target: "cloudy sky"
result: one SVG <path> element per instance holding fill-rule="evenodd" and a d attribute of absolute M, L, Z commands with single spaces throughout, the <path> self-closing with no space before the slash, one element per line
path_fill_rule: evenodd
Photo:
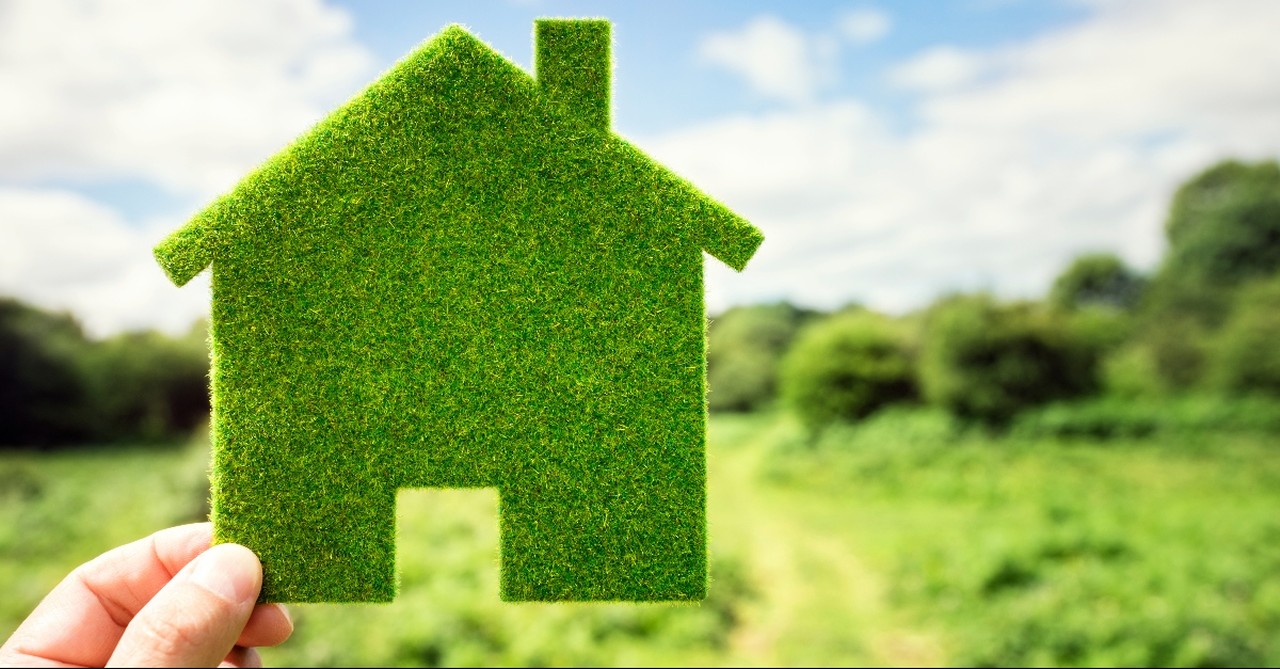
<path fill-rule="evenodd" d="M 708 302 L 713 311 L 732 304 L 782 299 L 824 308 L 857 301 L 890 311 L 910 310 L 949 290 L 991 290 L 1010 297 L 1039 295 L 1073 255 L 1112 250 L 1143 270 L 1159 261 L 1164 206 L 1177 183 L 1223 156 L 1251 159 L 1280 156 L 1280 3 L 1273 0 L 910 0 L 871 2 L 602 3 L 525 0 L 454 3 L 257 0 L 169 2 L 161 0 L 0 0 L 0 293 L 75 313 L 95 335 L 148 326 L 177 332 L 208 310 L 207 280 L 178 289 L 168 284 L 149 253 L 155 242 L 415 46 L 450 23 L 462 23 L 522 67 L 531 70 L 531 24 L 538 16 L 604 16 L 615 21 L 615 127 L 622 134 L 764 229 L 768 241 L 743 275 L 708 264 Z"/>

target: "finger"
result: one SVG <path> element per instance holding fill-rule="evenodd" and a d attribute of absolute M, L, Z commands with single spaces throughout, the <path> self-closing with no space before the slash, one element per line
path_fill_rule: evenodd
<path fill-rule="evenodd" d="M 83 666 L 101 666 L 107 662 L 129 623 L 137 613 L 182 568 L 211 545 L 212 533 L 210 523 L 198 523 L 163 530 L 143 539 L 112 550 L 79 567 L 51 591 L 0 650 L 0 664 L 40 659 L 50 663 Z"/>
<path fill-rule="evenodd" d="M 230 653 L 252 613 L 261 588 L 261 565 L 252 551 L 237 544 L 221 544 L 211 548 L 186 567 L 147 604 L 130 622 L 106 666 L 148 667 L 153 666 L 215 666 Z"/>
<path fill-rule="evenodd" d="M 291 617 L 283 604 L 257 605 L 243 631 L 235 643 L 239 646 L 251 647 L 258 646 L 274 646 L 284 642 L 292 634 L 293 628 Z"/>
<path fill-rule="evenodd" d="M 263 666 L 262 658 L 258 652 L 254 649 L 240 646 L 236 646 L 218 666 L 220 667 L 239 668 L 259 668 Z"/>

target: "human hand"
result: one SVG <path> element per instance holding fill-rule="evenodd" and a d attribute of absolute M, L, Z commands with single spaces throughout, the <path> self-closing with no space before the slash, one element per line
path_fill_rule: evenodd
<path fill-rule="evenodd" d="M 213 534 L 209 522 L 171 528 L 110 551 L 74 570 L 46 597 L 0 649 L 0 666 L 21 665 L 48 666 L 211 666 L 261 667 L 261 659 L 252 647 L 277 645 L 288 638 L 294 627 L 283 605 L 255 606 L 263 577 L 258 559 L 249 549 L 233 543 L 210 547 Z"/>

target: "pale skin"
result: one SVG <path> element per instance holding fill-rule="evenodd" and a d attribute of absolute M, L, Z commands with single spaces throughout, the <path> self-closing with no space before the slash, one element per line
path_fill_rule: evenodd
<path fill-rule="evenodd" d="M 212 546 L 211 524 L 201 523 L 170 528 L 110 551 L 77 568 L 52 590 L 0 649 L 0 666 L 87 667 L 214 666 L 259 667 L 262 661 L 254 647 L 276 645 L 288 639 L 294 627 L 283 605 L 256 605 L 262 582 L 261 565 L 252 551 L 235 543 Z"/>

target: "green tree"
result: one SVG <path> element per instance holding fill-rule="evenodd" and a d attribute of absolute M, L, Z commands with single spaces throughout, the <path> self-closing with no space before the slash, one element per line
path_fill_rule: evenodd
<path fill-rule="evenodd" d="M 1274 160 L 1252 163 L 1229 160 L 1212 166 L 1183 184 L 1175 194 L 1166 223 L 1166 233 L 1169 245 L 1163 272 L 1168 280 L 1186 280 L 1217 285 L 1234 285 L 1246 279 L 1274 274 L 1280 269 L 1280 165 Z"/>
<path fill-rule="evenodd" d="M 804 424 L 815 432 L 836 421 L 852 421 L 864 418 L 885 405 L 912 400 L 917 396 L 912 357 L 903 326 L 877 314 L 863 311 L 841 313 L 815 323 L 803 331 L 783 361 L 782 372 L 782 395 Z"/>
<path fill-rule="evenodd" d="M 816 316 L 816 312 L 806 310 L 784 302 L 772 304 L 736 307 L 711 320 L 709 327 L 708 366 L 708 405 L 712 411 L 750 411 L 762 408 L 773 402 L 777 394 L 779 362 L 800 328 Z"/>
<path fill-rule="evenodd" d="M 1138 305 L 1145 282 L 1141 276 L 1126 266 L 1116 255 L 1108 253 L 1079 255 L 1072 263 L 1055 281 L 1050 292 L 1050 301 L 1057 306 L 1072 309 L 1088 306 L 1101 306 L 1127 310 Z"/>
<path fill-rule="evenodd" d="M 174 338 L 152 331 L 127 332 L 112 337 L 98 344 L 92 356 L 91 377 L 103 438 L 158 440 L 186 433 L 208 416 L 209 406 L 205 325 L 199 322 L 182 338 Z"/>
<path fill-rule="evenodd" d="M 1030 303 L 1002 305 L 985 295 L 948 297 L 932 308 L 926 317 L 920 374 L 921 383 L 927 400 L 945 408 L 958 417 L 997 427 L 1005 426 L 1019 411 L 1051 401 L 1083 395 L 1097 389 L 1097 347 L 1076 338 L 1074 329 L 1059 314 Z"/>
<path fill-rule="evenodd" d="M 1254 282 L 1242 287 L 1235 299 L 1231 316 L 1214 338 L 1208 359 L 1210 385 L 1216 389 L 1232 393 L 1267 393 L 1280 395 L 1280 277 L 1268 280 Z"/>
<path fill-rule="evenodd" d="M 1175 391 L 1225 384 L 1220 367 L 1225 364 L 1219 348 L 1232 346 L 1219 333 L 1235 315 L 1235 294 L 1241 285 L 1280 273 L 1280 165 L 1275 160 L 1252 163 L 1230 160 L 1211 166 L 1182 184 L 1171 202 L 1165 228 L 1169 244 L 1162 266 L 1145 291 L 1136 335 L 1124 359 L 1115 359 L 1114 371 L 1129 366 L 1129 387 L 1138 379 L 1130 374 L 1147 367 L 1160 377 L 1149 387 Z M 1249 328 L 1237 322 L 1235 338 Z"/>
<path fill-rule="evenodd" d="M 118 335 L 101 342 L 88 339 L 70 315 L 49 313 L 11 298 L 0 298 L 0 445 L 49 447 L 75 443 L 97 443 L 138 439 L 169 439 L 183 435 L 207 417 L 209 408 L 207 378 L 206 325 L 198 323 L 184 336 L 175 338 L 154 332 L 135 332 Z"/>
<path fill-rule="evenodd" d="M 88 396 L 81 356 L 87 344 L 79 325 L 68 315 L 47 313 L 10 298 L 0 298 L 0 443 L 11 446 L 43 446 L 80 439 L 89 435 L 93 427 L 87 417 Z"/>

